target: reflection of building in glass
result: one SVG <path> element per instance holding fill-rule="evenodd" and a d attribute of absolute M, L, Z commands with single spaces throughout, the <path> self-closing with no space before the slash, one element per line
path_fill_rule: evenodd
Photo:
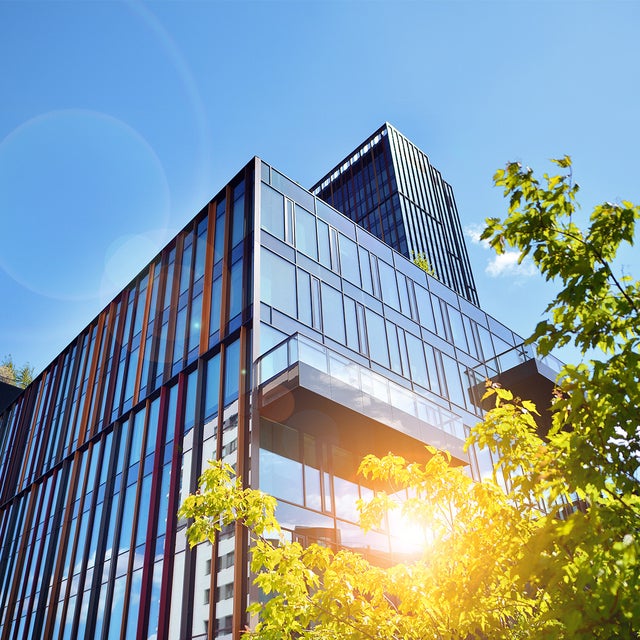
<path fill-rule="evenodd" d="M 214 544 L 187 549 L 184 523 L 174 515 L 211 457 L 233 463 L 246 482 L 273 493 L 279 500 L 278 517 L 293 537 L 362 549 L 389 559 L 396 549 L 393 525 L 363 536 L 357 526 L 356 500 L 373 492 L 355 474 L 362 455 L 392 451 L 415 459 L 427 455 L 423 442 L 444 448 L 476 478 L 491 462 L 463 452 L 463 437 L 480 413 L 468 391 L 480 379 L 497 373 L 489 364 L 521 342 L 521 338 L 346 217 L 256 157 L 175 237 L 0 416 L 0 639 L 12 638 L 237 638 L 246 622 L 245 607 L 250 596 L 245 539 L 241 530 L 227 529 Z"/>

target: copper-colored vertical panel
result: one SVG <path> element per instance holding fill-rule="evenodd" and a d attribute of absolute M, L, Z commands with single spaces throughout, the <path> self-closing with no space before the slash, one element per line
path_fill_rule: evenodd
<path fill-rule="evenodd" d="M 40 427 L 43 433 L 43 438 L 37 468 L 38 473 L 45 473 L 50 469 L 44 467 L 46 460 L 46 453 L 49 447 L 50 440 L 54 434 L 51 430 L 54 419 L 55 400 L 61 383 L 62 373 L 62 366 L 64 359 L 61 354 L 47 369 L 48 374 L 54 376 L 47 401 L 47 406 L 45 409 L 45 417 Z"/>
<path fill-rule="evenodd" d="M 118 376 L 119 354 L 122 343 L 126 318 L 126 308 L 128 301 L 127 291 L 126 288 L 115 302 L 114 300 L 113 312 L 110 316 L 110 329 L 112 333 L 112 338 L 115 342 L 109 375 L 109 380 L 102 393 L 107 395 L 104 407 L 103 423 L 103 427 L 111 423 L 111 416 L 113 407 L 116 381 Z"/>
<path fill-rule="evenodd" d="M 95 336 L 93 351 L 91 355 L 91 362 L 87 362 L 86 367 L 88 370 L 87 382 L 85 392 L 85 399 L 80 420 L 81 420 L 78 431 L 77 447 L 81 446 L 85 442 L 87 434 L 88 422 L 93 392 L 93 384 L 95 377 L 102 335 L 101 327 L 103 322 L 102 313 L 98 321 L 94 326 Z M 91 339 L 87 348 L 91 349 Z M 80 398 L 82 397 L 82 387 L 81 389 Z"/>
<path fill-rule="evenodd" d="M 205 261 L 205 269 L 203 287 L 203 292 L 202 315 L 200 337 L 199 354 L 202 355 L 207 351 L 209 346 L 210 320 L 210 311 L 213 277 L 214 255 L 214 240 L 216 213 L 216 204 L 212 200 L 208 205 L 208 222 Z"/>
<path fill-rule="evenodd" d="M 227 336 L 228 328 L 228 309 L 229 305 L 231 253 L 230 248 L 231 240 L 232 224 L 233 190 L 230 185 L 227 185 L 225 191 L 225 209 L 224 242 L 224 246 L 222 262 L 221 313 L 220 334 L 221 339 Z"/>
<path fill-rule="evenodd" d="M 88 350 L 89 338 L 89 332 L 87 331 L 77 338 L 75 342 L 75 355 L 72 369 L 69 374 L 69 384 L 67 398 L 65 404 L 65 417 L 62 424 L 62 430 L 59 447 L 59 453 L 62 458 L 73 454 L 74 448 L 74 442 L 73 431 L 77 417 L 82 394 L 82 386 L 83 368 L 85 365 L 85 349 Z M 81 381 L 77 384 L 78 379 Z"/>
<path fill-rule="evenodd" d="M 175 346 L 175 333 L 180 292 L 179 285 L 182 268 L 182 257 L 184 245 L 184 235 L 180 234 L 176 239 L 174 265 L 173 272 L 173 279 L 170 284 L 171 288 L 170 297 L 171 301 L 169 318 L 167 330 L 167 344 L 164 355 L 164 374 L 168 369 L 170 378 L 173 364 L 173 353 Z M 162 363 L 158 362 L 159 367 Z"/>
<path fill-rule="evenodd" d="M 142 326 L 141 331 L 141 339 L 139 347 L 139 352 L 132 404 L 134 407 L 139 399 L 139 392 L 142 372 L 144 361 L 144 356 L 146 343 L 147 329 L 149 317 L 153 286 L 153 280 L 155 272 L 155 263 L 152 263 L 148 269 L 148 273 L 146 291 L 146 296 Z M 139 293 L 137 304 L 140 304 Z"/>
<path fill-rule="evenodd" d="M 98 336 L 96 342 L 96 352 L 95 365 L 90 375 L 89 387 L 92 391 L 92 404 L 95 400 L 91 411 L 91 402 L 88 411 L 92 412 L 87 415 L 87 427 L 89 427 L 89 432 L 87 437 L 91 437 L 96 434 L 101 398 L 101 394 L 105 381 L 105 368 L 107 363 L 109 342 L 108 337 L 108 329 L 105 333 L 105 326 L 108 327 L 109 320 L 115 308 L 115 304 L 110 304 L 100 315 L 98 321 Z M 101 374 L 96 386 L 96 376 L 99 370 Z M 94 429 L 92 425 L 97 426 Z"/>

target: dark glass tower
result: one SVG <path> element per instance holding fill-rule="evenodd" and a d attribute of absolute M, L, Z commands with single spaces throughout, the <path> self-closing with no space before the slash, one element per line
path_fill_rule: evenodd
<path fill-rule="evenodd" d="M 397 251 L 410 258 L 420 254 L 425 255 L 437 278 L 472 303 L 478 304 L 478 298 L 452 188 L 430 163 L 427 155 L 389 124 L 385 124 L 311 188 L 313 193 L 383 240 Z"/>

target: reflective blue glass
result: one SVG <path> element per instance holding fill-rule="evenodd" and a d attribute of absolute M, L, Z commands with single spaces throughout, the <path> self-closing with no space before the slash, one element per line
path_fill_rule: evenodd
<path fill-rule="evenodd" d="M 345 343 L 344 312 L 342 298 L 342 294 L 325 283 L 321 283 L 322 305 L 323 331 L 326 335 L 334 340 L 341 343 Z"/>
<path fill-rule="evenodd" d="M 316 261 L 318 258 L 318 254 L 316 232 L 316 220 L 315 216 L 298 205 L 295 205 L 295 222 L 296 248 Z"/>
<path fill-rule="evenodd" d="M 186 434 L 195 425 L 196 403 L 196 399 L 198 376 L 197 368 L 187 376 L 186 383 L 185 405 L 184 412 L 184 433 Z"/>
<path fill-rule="evenodd" d="M 267 185 L 263 183 L 261 185 L 261 226 L 275 236 L 284 241 L 285 237 L 284 218 L 284 197 L 279 193 Z"/>
<path fill-rule="evenodd" d="M 206 369 L 205 409 L 204 414 L 205 422 L 218 412 L 218 408 L 220 384 L 220 354 L 217 354 L 207 362 Z"/>
<path fill-rule="evenodd" d="M 239 358 L 240 344 L 238 340 L 229 345 L 225 350 L 224 388 L 224 406 L 226 406 L 238 397 L 239 385 Z"/>
<path fill-rule="evenodd" d="M 261 254 L 261 271 L 260 275 L 261 299 L 267 304 L 292 317 L 296 317 L 296 291 L 294 287 L 288 286 L 283 286 L 283 283 L 295 283 L 295 267 L 287 261 L 262 247 Z"/>
<path fill-rule="evenodd" d="M 243 261 L 242 258 L 232 265 L 231 269 L 230 278 L 229 319 L 231 319 L 238 315 L 242 311 L 243 289 L 243 284 L 242 280 L 243 270 Z"/>

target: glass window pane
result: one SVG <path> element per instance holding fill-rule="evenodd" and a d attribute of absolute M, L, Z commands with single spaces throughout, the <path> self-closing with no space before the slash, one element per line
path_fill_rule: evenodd
<path fill-rule="evenodd" d="M 398 289 L 399 293 L 401 310 L 406 316 L 411 317 L 411 311 L 407 289 L 407 280 L 405 276 L 401 273 L 397 273 Z"/>
<path fill-rule="evenodd" d="M 373 295 L 373 284 L 372 280 L 369 256 L 369 252 L 362 247 L 358 247 L 360 262 L 360 267 L 362 282 L 362 288 L 369 293 Z"/>
<path fill-rule="evenodd" d="M 445 354 L 442 354 L 442 359 L 444 367 L 448 391 L 449 399 L 456 404 L 463 407 L 465 406 L 465 394 L 462 387 L 457 362 Z"/>
<path fill-rule="evenodd" d="M 179 289 L 180 293 L 186 291 L 189 285 L 190 278 L 191 274 L 191 265 L 192 249 L 192 245 L 190 245 L 184 249 L 182 261 L 182 265 L 180 277 L 180 287 Z"/>
<path fill-rule="evenodd" d="M 129 460 L 129 466 L 131 466 L 140 460 L 144 424 L 146 413 L 145 408 L 136 413 L 133 420 L 132 435 Z"/>
<path fill-rule="evenodd" d="M 194 275 L 193 280 L 195 282 L 203 276 L 205 271 L 205 261 L 207 241 L 207 220 L 205 219 L 200 224 L 198 228 L 199 234 L 196 240 L 194 270 Z"/>
<path fill-rule="evenodd" d="M 245 234 L 245 205 L 244 182 L 241 182 L 234 190 L 233 216 L 232 237 L 232 247 L 234 247 L 241 242 Z"/>
<path fill-rule="evenodd" d="M 400 310 L 397 285 L 395 276 L 395 272 L 393 268 L 382 260 L 378 260 L 378 265 L 383 301 L 397 310 Z"/>
<path fill-rule="evenodd" d="M 354 522 L 358 522 L 358 512 L 356 506 L 356 502 L 359 498 L 358 485 L 354 483 L 336 476 L 333 478 L 334 484 L 335 508 L 336 516 Z"/>
<path fill-rule="evenodd" d="M 310 326 L 312 325 L 312 308 L 310 288 L 310 275 L 303 270 L 297 269 L 297 285 L 298 307 L 298 319 L 302 322 Z"/>
<path fill-rule="evenodd" d="M 205 404 L 205 422 L 218 412 L 220 377 L 220 354 L 217 354 L 207 362 L 206 379 Z"/>
<path fill-rule="evenodd" d="M 360 276 L 357 247 L 356 243 L 339 233 L 339 247 L 341 271 L 342 276 L 358 286 L 360 286 Z"/>
<path fill-rule="evenodd" d="M 260 325 L 260 355 L 264 354 L 278 344 L 282 342 L 287 338 L 287 334 L 284 333 L 263 322 Z"/>
<path fill-rule="evenodd" d="M 239 352 L 240 344 L 238 340 L 226 347 L 225 354 L 225 367 L 224 382 L 225 386 L 224 393 L 224 405 L 226 406 L 238 397 L 239 385 Z"/>
<path fill-rule="evenodd" d="M 196 409 L 196 397 L 198 374 L 197 368 L 187 376 L 186 383 L 186 392 L 184 416 L 184 433 L 187 433 L 194 426 Z"/>
<path fill-rule="evenodd" d="M 264 449 L 260 449 L 260 489 L 275 497 L 301 505 L 303 504 L 302 464 L 298 462 Z"/>
<path fill-rule="evenodd" d="M 325 283 L 321 283 L 322 303 L 322 312 L 324 333 L 329 337 L 341 343 L 345 343 L 344 313 L 342 299 L 342 294 Z"/>
<path fill-rule="evenodd" d="M 319 252 L 319 262 L 329 269 L 331 269 L 331 256 L 329 234 L 329 225 L 319 219 L 317 221 L 318 244 Z"/>
<path fill-rule="evenodd" d="M 402 368 L 396 327 L 392 322 L 386 321 L 388 342 L 391 364 L 391 368 L 402 375 Z"/>
<path fill-rule="evenodd" d="M 298 205 L 295 205 L 295 217 L 296 245 L 297 249 L 304 253 L 316 261 L 318 258 L 318 254 L 316 238 L 316 220 L 315 216 Z"/>
<path fill-rule="evenodd" d="M 119 542 L 119 552 L 127 551 L 130 547 L 135 503 L 137 484 L 135 483 L 127 487 L 125 494 Z"/>
<path fill-rule="evenodd" d="M 149 420 L 147 428 L 147 437 L 145 449 L 145 457 L 154 451 L 155 451 L 156 441 L 158 428 L 159 414 L 160 399 L 159 397 L 152 401 L 150 407 Z"/>
<path fill-rule="evenodd" d="M 174 363 L 181 361 L 184 355 L 185 333 L 186 331 L 187 309 L 186 306 L 179 310 L 176 321 L 175 334 L 173 360 Z"/>
<path fill-rule="evenodd" d="M 222 297 L 222 278 L 218 277 L 213 281 L 212 286 L 210 317 L 210 336 L 220 330 L 221 299 Z"/>
<path fill-rule="evenodd" d="M 214 262 L 216 262 L 222 258 L 224 253 L 224 233 L 226 216 L 225 215 L 225 198 L 217 204 L 216 213 L 217 217 L 216 220 L 214 246 Z"/>
<path fill-rule="evenodd" d="M 322 507 L 321 498 L 321 479 L 320 470 L 305 465 L 304 469 L 305 491 L 305 501 L 308 508 L 314 509 L 320 511 Z"/>
<path fill-rule="evenodd" d="M 365 309 L 366 316 L 367 332 L 370 357 L 377 362 L 387 367 L 389 366 L 389 358 L 387 348 L 387 340 L 384 321 L 382 317 L 369 309 Z"/>
<path fill-rule="evenodd" d="M 295 269 L 293 265 L 282 258 L 263 248 L 261 252 L 261 300 L 291 317 L 296 317 L 295 280 Z"/>
<path fill-rule="evenodd" d="M 347 346 L 355 351 L 359 351 L 358 329 L 358 325 L 356 311 L 356 303 L 352 299 L 345 296 L 344 300 L 345 320 L 347 338 L 346 342 Z"/>
<path fill-rule="evenodd" d="M 427 369 L 429 376 L 431 390 L 441 395 L 441 389 L 438 375 L 434 349 L 430 345 L 424 344 L 425 356 L 426 354 Z"/>
<path fill-rule="evenodd" d="M 243 287 L 242 288 L 243 262 L 241 258 L 231 266 L 230 281 L 229 320 L 231 320 L 242 311 Z"/>
<path fill-rule="evenodd" d="M 420 324 L 434 333 L 436 333 L 433 311 L 431 304 L 430 294 L 422 287 L 416 284 L 415 287 L 416 298 L 420 320 Z"/>
<path fill-rule="evenodd" d="M 200 339 L 200 332 L 202 316 L 202 295 L 200 294 L 193 300 L 189 328 L 188 352 L 190 352 L 198 347 Z"/>
<path fill-rule="evenodd" d="M 449 305 L 446 305 L 453 337 L 454 344 L 459 348 L 466 352 L 469 350 L 464 329 L 460 312 Z"/>
<path fill-rule="evenodd" d="M 422 341 L 408 332 L 405 335 L 407 343 L 407 347 L 411 371 L 411 379 L 416 383 L 426 388 L 429 388 L 429 379 L 425 360 Z"/>
<path fill-rule="evenodd" d="M 284 241 L 285 237 L 284 218 L 284 197 L 279 193 L 267 185 L 263 183 L 261 185 L 261 226 L 266 230 L 278 238 Z"/>

